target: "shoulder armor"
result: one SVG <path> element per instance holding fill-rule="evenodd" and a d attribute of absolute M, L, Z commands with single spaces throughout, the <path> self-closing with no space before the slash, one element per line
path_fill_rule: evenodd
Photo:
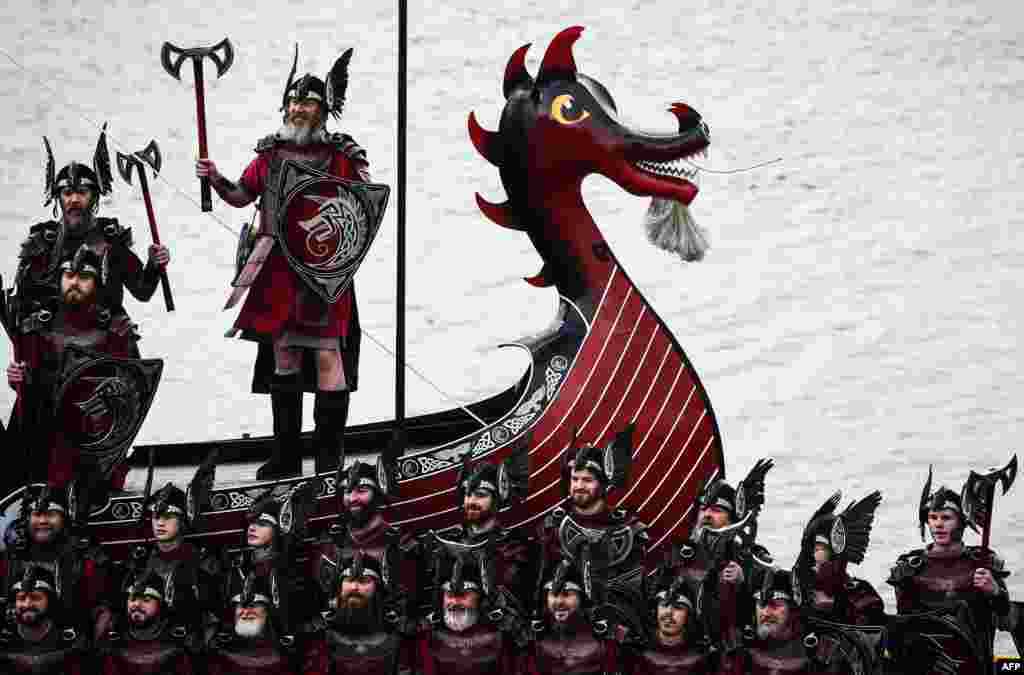
<path fill-rule="evenodd" d="M 42 253 L 49 251 L 54 245 L 58 237 L 58 224 L 53 220 L 33 225 L 27 238 L 22 242 L 19 257 L 26 258 L 30 258 Z"/>
<path fill-rule="evenodd" d="M 74 642 L 78 637 L 78 632 L 73 628 L 68 628 L 62 629 L 60 636 L 60 640 L 63 642 Z"/>
<path fill-rule="evenodd" d="M 27 334 L 51 330 L 51 322 L 54 316 L 53 312 L 46 308 L 42 308 L 30 314 L 21 321 L 20 329 L 22 333 Z"/>
<path fill-rule="evenodd" d="M 269 151 L 279 142 L 278 137 L 274 134 L 270 134 L 259 139 L 255 148 L 255 152 L 262 153 Z"/>
<path fill-rule="evenodd" d="M 349 134 L 335 132 L 329 135 L 327 141 L 351 160 L 368 164 L 367 154 L 365 149 L 360 146 Z"/>
<path fill-rule="evenodd" d="M 626 519 L 628 512 L 625 508 L 619 507 L 612 511 L 611 518 L 616 521 L 622 521 Z"/>
<path fill-rule="evenodd" d="M 907 553 L 900 555 L 895 566 L 892 567 L 889 579 L 886 581 L 891 584 L 898 584 L 904 580 L 915 575 L 923 569 L 927 561 L 926 552 L 922 549 L 916 549 Z"/>
<path fill-rule="evenodd" d="M 131 229 L 121 226 L 115 218 L 98 217 L 96 220 L 96 228 L 107 240 L 128 246 L 132 246 L 132 240 Z"/>
<path fill-rule="evenodd" d="M 544 524 L 544 528 L 553 528 L 558 527 L 567 515 L 566 509 L 562 507 L 556 507 L 545 517 Z"/>

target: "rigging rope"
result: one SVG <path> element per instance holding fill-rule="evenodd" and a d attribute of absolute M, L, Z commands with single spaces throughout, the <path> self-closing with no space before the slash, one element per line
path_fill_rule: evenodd
<path fill-rule="evenodd" d="M 0 52 L 13 64 L 38 82 L 66 107 L 76 112 L 79 117 L 95 129 L 102 130 L 102 125 L 82 111 L 81 107 L 71 102 L 59 92 L 21 63 L 1 46 Z M 454 403 L 482 426 L 486 427 L 487 423 L 464 404 L 445 392 L 431 380 L 406 360 L 405 367 L 431 387 L 445 399 Z M 155 174 L 155 178 L 160 180 L 178 194 L 199 208 L 200 203 L 196 198 L 159 174 Z M 383 351 L 391 357 L 396 359 L 396 354 L 363 328 L 362 333 L 366 336 Z M 236 238 L 240 234 L 210 211 L 208 216 L 213 219 L 226 231 Z M 122 150 L 124 154 L 132 154 L 108 131 L 107 136 L 116 149 Z"/>

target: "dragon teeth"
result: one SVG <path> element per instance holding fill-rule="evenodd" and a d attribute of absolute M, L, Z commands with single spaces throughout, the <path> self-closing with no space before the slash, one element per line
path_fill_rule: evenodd
<path fill-rule="evenodd" d="M 643 160 L 637 162 L 637 166 L 646 171 L 657 175 L 661 175 L 670 177 L 691 179 L 695 177 L 698 171 L 695 167 L 689 168 L 685 165 L 683 159 L 677 159 L 670 162 L 662 163 Z"/>

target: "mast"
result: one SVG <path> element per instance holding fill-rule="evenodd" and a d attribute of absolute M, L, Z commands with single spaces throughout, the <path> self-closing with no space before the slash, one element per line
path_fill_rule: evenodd
<path fill-rule="evenodd" d="M 393 458 L 404 452 L 406 434 L 405 411 L 405 279 L 406 257 L 406 196 L 407 68 L 407 0 L 398 0 L 398 69 L 397 106 L 398 112 L 397 135 L 397 227 L 396 250 L 396 310 L 395 415 L 391 449 Z"/>

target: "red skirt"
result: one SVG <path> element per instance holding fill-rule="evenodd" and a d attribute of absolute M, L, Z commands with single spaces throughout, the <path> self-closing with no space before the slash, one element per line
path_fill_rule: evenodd
<path fill-rule="evenodd" d="M 344 338 L 348 335 L 354 299 L 354 294 L 351 285 L 334 304 L 329 304 L 307 286 L 289 266 L 283 254 L 275 245 L 249 290 L 239 315 L 234 324 L 234 329 L 242 332 L 242 337 L 259 341 L 270 341 L 276 336 L 286 332 L 296 335 L 318 338 Z"/>

